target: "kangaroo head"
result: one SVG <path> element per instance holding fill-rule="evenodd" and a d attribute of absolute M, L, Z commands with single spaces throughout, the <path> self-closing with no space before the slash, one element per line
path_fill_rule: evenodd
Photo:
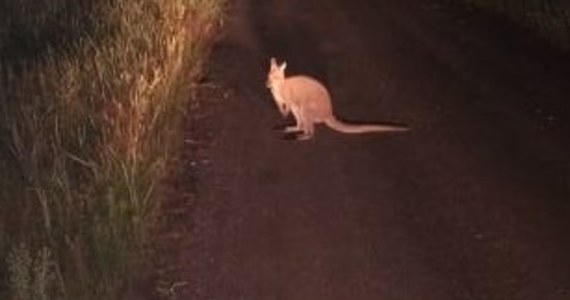
<path fill-rule="evenodd" d="M 281 63 L 283 64 L 278 64 L 275 58 L 271 58 L 270 61 L 270 70 L 269 70 L 266 84 L 268 88 L 272 88 L 273 87 L 277 84 L 277 85 L 285 79 L 285 76 L 286 62 Z"/>
<path fill-rule="evenodd" d="M 274 97 L 273 97 L 281 113 L 284 117 L 288 115 L 290 111 L 290 107 L 285 101 L 281 93 L 282 93 L 281 88 L 285 80 L 285 75 L 286 61 L 279 65 L 275 58 L 270 58 L 270 69 L 268 73 L 266 85 L 271 91 Z"/>

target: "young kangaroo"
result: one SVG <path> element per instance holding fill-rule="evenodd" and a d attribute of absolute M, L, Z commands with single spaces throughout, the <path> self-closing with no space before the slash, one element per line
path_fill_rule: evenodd
<path fill-rule="evenodd" d="M 296 125 L 285 127 L 285 133 L 295 132 L 300 133 L 297 139 L 311 139 L 314 133 L 314 124 L 323 123 L 329 127 L 340 132 L 347 133 L 383 132 L 406 131 L 408 127 L 376 124 L 351 124 L 345 123 L 339 120 L 334 116 L 330 96 L 327 90 L 321 83 L 314 79 L 307 76 L 297 76 L 285 77 L 286 61 L 280 65 L 276 62 L 275 58 L 271 58 L 269 71 L 266 85 L 270 90 L 280 112 L 285 117 L 291 112 L 296 120 Z"/>

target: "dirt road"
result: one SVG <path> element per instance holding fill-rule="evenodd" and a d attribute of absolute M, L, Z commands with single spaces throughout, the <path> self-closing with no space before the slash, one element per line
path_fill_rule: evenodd
<path fill-rule="evenodd" d="M 337 0 L 236 0 L 226 27 L 228 31 L 214 52 L 212 69 L 202 93 L 206 118 L 194 117 L 189 126 L 189 136 L 208 135 L 210 144 L 205 151 L 189 139 L 188 174 L 198 174 L 196 186 L 187 178 L 178 183 L 177 198 L 171 212 L 168 242 L 162 251 L 161 294 L 175 299 L 250 300 L 365 300 L 456 300 L 460 299 L 549 300 L 570 299 L 570 152 L 567 102 L 570 95 L 564 81 L 564 58 L 551 56 L 539 43 L 497 22 L 440 4 L 436 1 L 400 0 L 341 1 Z M 345 135 L 318 127 L 314 141 L 286 141 L 272 128 L 283 122 L 264 85 L 269 56 L 287 60 L 289 74 L 305 73 L 316 77 L 329 86 L 337 114 L 346 120 L 400 122 L 413 127 L 409 133 L 388 135 Z"/>

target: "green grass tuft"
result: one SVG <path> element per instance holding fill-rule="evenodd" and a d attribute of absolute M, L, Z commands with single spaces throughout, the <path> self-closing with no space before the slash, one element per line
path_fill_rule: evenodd
<path fill-rule="evenodd" d="M 160 203 L 155 190 L 164 177 L 167 164 L 176 153 L 189 83 L 199 76 L 215 31 L 221 20 L 224 0 L 19 0 L 0 3 L 0 171 L 0 258 L 7 258 L 0 262 L 0 298 L 17 300 L 34 299 L 112 299 L 118 297 L 122 288 L 136 272 L 149 231 L 155 225 Z"/>

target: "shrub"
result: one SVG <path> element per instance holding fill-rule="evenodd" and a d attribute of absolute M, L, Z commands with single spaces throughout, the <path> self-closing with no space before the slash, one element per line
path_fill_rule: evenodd
<path fill-rule="evenodd" d="M 156 190 L 175 151 L 187 99 L 188 82 L 196 79 L 199 75 L 223 7 L 223 0 L 20 0 L 2 2 L 0 10 L 7 15 L 0 19 L 0 150 L 0 229 L 5 228 L 7 244 L 27 245 L 11 248 L 1 279 L 10 280 L 10 299 L 27 299 L 41 294 L 46 300 L 55 295 L 70 299 L 112 299 L 131 276 L 142 254 L 141 249 L 159 211 Z M 52 271 L 60 277 L 58 288 L 49 289 Z M 46 282 L 45 288 L 38 282 Z"/>

